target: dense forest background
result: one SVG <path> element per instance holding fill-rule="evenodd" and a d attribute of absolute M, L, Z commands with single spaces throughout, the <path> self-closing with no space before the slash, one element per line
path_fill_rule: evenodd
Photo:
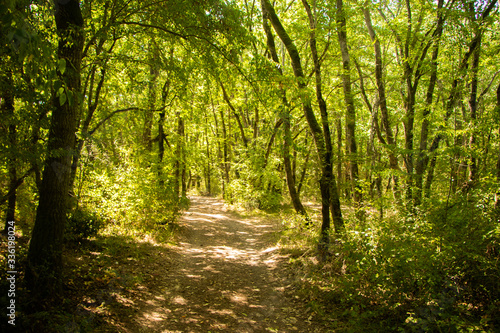
<path fill-rule="evenodd" d="M 219 196 L 233 204 L 273 212 L 284 222 L 280 247 L 292 254 L 292 263 L 307 276 L 299 283 L 312 310 L 340 320 L 337 329 L 375 326 L 412 331 L 492 331 L 500 329 L 500 223 L 500 15 L 497 0 L 376 1 L 338 0 L 255 1 L 183 0 L 138 1 L 132 0 L 47 1 L 6 0 L 0 3 L 0 115 L 0 200 L 3 222 L 15 221 L 17 235 L 31 241 L 18 249 L 23 280 L 33 298 L 46 300 L 61 294 L 62 255 L 66 244 L 105 233 L 125 232 L 160 237 L 188 203 L 187 194 Z M 308 250 L 318 255 L 320 265 L 313 265 L 301 255 Z"/>

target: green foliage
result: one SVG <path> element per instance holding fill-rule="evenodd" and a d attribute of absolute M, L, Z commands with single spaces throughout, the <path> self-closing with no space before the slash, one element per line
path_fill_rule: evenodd
<path fill-rule="evenodd" d="M 173 189 L 174 180 L 170 174 L 171 170 L 167 165 L 161 169 L 161 177 L 158 173 L 158 169 L 150 167 L 151 157 L 147 154 L 135 154 L 130 150 L 123 150 L 119 159 L 120 164 L 114 162 L 102 146 L 102 142 L 97 142 L 89 147 L 82 157 L 84 168 L 77 178 L 75 186 L 78 190 L 77 195 L 80 204 L 95 212 L 106 221 L 105 226 L 107 230 L 113 230 L 120 234 L 138 234 L 156 236 L 168 239 L 163 234 L 176 219 L 182 210 L 189 206 L 189 198 L 176 198 Z"/>
<path fill-rule="evenodd" d="M 472 196 L 460 199 L 452 203 L 438 203 L 427 211 L 420 212 L 405 218 L 396 216 L 383 221 L 372 220 L 361 228 L 351 227 L 342 243 L 333 247 L 331 257 L 321 270 L 304 258 L 295 261 L 306 273 L 301 282 L 311 301 L 315 304 L 320 301 L 321 311 L 351 328 L 347 331 L 372 330 L 421 332 L 434 331 L 458 332 L 477 329 L 491 331 L 500 328 L 497 313 L 500 309 L 499 225 L 490 206 L 484 196 Z M 283 240 L 284 245 L 294 242 L 307 246 L 302 235 L 290 238 L 286 231 Z"/>
<path fill-rule="evenodd" d="M 279 161 L 271 161 L 265 168 L 261 168 L 262 162 L 257 154 L 244 161 L 238 165 L 240 178 L 232 179 L 227 190 L 226 197 L 230 202 L 240 203 L 247 209 L 252 209 L 273 210 L 278 208 L 282 201 L 282 197 L 281 193 L 283 184 L 279 173 L 276 169 L 276 163 Z"/>
<path fill-rule="evenodd" d="M 244 208 L 250 210 L 254 209 L 271 210 L 276 209 L 281 203 L 282 198 L 280 193 L 275 190 L 273 192 L 266 189 L 256 188 L 243 179 L 235 179 L 228 185 L 227 198 L 230 202 L 242 204 Z"/>
<path fill-rule="evenodd" d="M 85 208 L 77 208 L 69 214 L 66 225 L 65 230 L 65 237 L 67 241 L 78 241 L 92 237 L 96 236 L 100 230 L 104 228 L 105 224 L 103 216 L 98 213 L 89 211 Z"/>
<path fill-rule="evenodd" d="M 291 254 L 294 257 L 299 257 L 314 249 L 317 244 L 317 233 L 314 227 L 306 227 L 308 221 L 301 215 L 293 213 L 282 215 L 281 223 L 283 227 L 279 243 L 280 247 L 286 252 Z"/>

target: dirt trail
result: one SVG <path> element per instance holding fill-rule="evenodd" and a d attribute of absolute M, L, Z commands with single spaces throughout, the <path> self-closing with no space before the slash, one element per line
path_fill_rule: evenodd
<path fill-rule="evenodd" d="M 155 276 L 154 284 L 149 284 L 149 291 L 141 293 L 141 298 L 148 297 L 149 300 L 142 299 L 139 311 L 141 320 L 134 320 L 134 327 L 129 326 L 125 331 L 173 332 L 326 332 L 308 320 L 308 315 L 290 289 L 283 257 L 279 255 L 272 242 L 277 226 L 275 222 L 267 221 L 257 217 L 243 218 L 228 210 L 222 201 L 213 198 L 193 197 L 191 201 L 191 208 L 180 218 L 181 234 L 179 243 L 168 255 L 168 259 L 163 266 L 159 262 L 160 276 Z M 162 260 L 160 255 L 154 260 Z"/>

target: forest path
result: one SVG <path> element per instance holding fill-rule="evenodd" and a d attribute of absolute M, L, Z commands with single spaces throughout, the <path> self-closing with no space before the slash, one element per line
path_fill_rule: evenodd
<path fill-rule="evenodd" d="M 179 222 L 181 230 L 178 245 L 169 251 L 168 258 L 163 267 L 160 262 L 156 272 L 154 282 L 150 281 L 147 293 L 142 293 L 141 298 L 148 297 L 142 300 L 139 312 L 140 317 L 129 323 L 127 331 L 168 332 L 323 332 L 326 330 L 311 322 L 299 299 L 292 294 L 284 257 L 279 254 L 273 243 L 278 226 L 275 221 L 260 217 L 242 217 L 228 210 L 223 201 L 214 198 L 202 197 L 191 197 L 191 208 L 184 213 Z M 163 260 L 160 256 L 155 260 Z"/>

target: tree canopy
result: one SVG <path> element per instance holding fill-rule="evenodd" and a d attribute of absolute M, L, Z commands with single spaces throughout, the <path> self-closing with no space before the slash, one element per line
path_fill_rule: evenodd
<path fill-rule="evenodd" d="M 351 320 L 366 310 L 366 318 L 357 318 L 357 323 L 394 312 L 408 330 L 436 330 L 441 327 L 497 329 L 499 304 L 500 176 L 500 8 L 497 0 L 377 1 L 340 0 L 332 1 L 179 0 L 143 1 L 130 0 L 48 1 L 11 0 L 0 3 L 0 201 L 4 222 L 18 221 L 18 230 L 31 239 L 26 262 L 26 284 L 38 297 L 60 296 L 63 244 L 117 226 L 151 234 L 174 220 L 188 203 L 188 194 L 217 196 L 249 210 L 280 211 L 292 238 L 311 234 L 320 262 L 338 277 L 315 277 L 329 294 L 323 302 L 335 310 L 349 308 L 342 316 Z M 472 314 L 469 319 L 459 320 L 462 313 Z"/>

